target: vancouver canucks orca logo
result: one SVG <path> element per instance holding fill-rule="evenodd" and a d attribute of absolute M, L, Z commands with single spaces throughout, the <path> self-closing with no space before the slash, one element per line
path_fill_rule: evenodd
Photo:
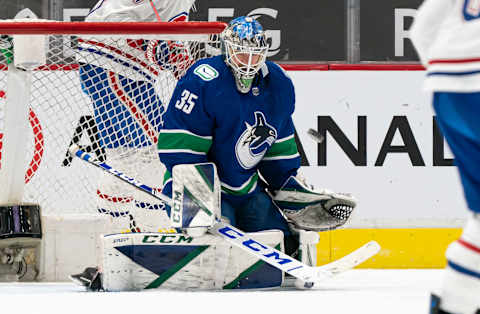
<path fill-rule="evenodd" d="M 265 154 L 269 147 L 273 144 L 277 137 L 277 132 L 274 127 L 273 127 L 267 123 L 264 114 L 261 112 L 257 111 L 253 114 L 255 115 L 255 124 L 251 126 L 245 121 L 246 129 L 237 141 L 235 148 L 236 156 L 240 164 L 244 169 L 248 169 L 252 168 L 259 163 Z"/>

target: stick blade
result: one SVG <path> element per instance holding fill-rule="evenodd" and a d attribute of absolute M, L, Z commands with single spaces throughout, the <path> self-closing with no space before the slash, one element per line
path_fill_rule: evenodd
<path fill-rule="evenodd" d="M 73 157 L 77 156 L 76 155 L 76 152 L 80 149 L 78 145 L 76 144 L 72 144 L 68 149 L 69 154 Z"/>
<path fill-rule="evenodd" d="M 362 246 L 351 253 L 333 262 L 316 268 L 318 271 L 317 279 L 315 285 L 319 282 L 349 270 L 361 264 L 375 255 L 379 252 L 381 248 L 379 244 L 375 241 L 370 241 Z"/>

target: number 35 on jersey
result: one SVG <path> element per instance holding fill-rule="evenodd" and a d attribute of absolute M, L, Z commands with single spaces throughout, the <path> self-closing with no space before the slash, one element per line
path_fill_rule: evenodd
<path fill-rule="evenodd" d="M 181 99 L 176 101 L 175 108 L 181 110 L 187 114 L 190 114 L 193 109 L 195 105 L 195 100 L 198 99 L 198 96 L 191 92 L 186 89 L 182 91 L 181 98 Z"/>

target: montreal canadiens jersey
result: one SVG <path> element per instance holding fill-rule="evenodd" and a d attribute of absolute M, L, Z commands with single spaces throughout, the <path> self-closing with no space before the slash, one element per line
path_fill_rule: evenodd
<path fill-rule="evenodd" d="M 291 80 L 279 66 L 267 61 L 256 77 L 249 93 L 243 94 L 237 90 L 234 77 L 230 69 L 223 60 L 223 55 L 201 60 L 192 66 L 177 84 L 164 118 L 164 125 L 160 132 L 158 142 L 158 151 L 161 162 L 165 164 L 167 171 L 164 180 L 164 194 L 171 195 L 171 172 L 174 165 L 207 162 L 214 162 L 217 167 L 223 194 L 233 198 L 242 198 L 259 190 L 259 172 L 273 189 L 279 189 L 290 175 L 295 175 L 300 165 L 300 158 L 295 141 L 293 121 L 291 116 L 294 110 L 295 98 L 294 88 Z"/>
<path fill-rule="evenodd" d="M 154 55 L 155 45 L 164 45 L 163 41 L 147 40 L 136 37 L 121 39 L 102 38 L 82 36 L 79 40 L 78 51 L 78 62 L 87 63 L 118 73 L 129 73 L 129 80 L 150 80 L 164 74 L 148 54 Z M 153 0 L 151 5 L 150 0 L 100 0 L 90 11 L 85 20 L 89 22 L 158 22 L 152 3 L 156 9 L 162 22 L 169 22 L 188 21 L 189 12 L 195 0 Z"/>
<path fill-rule="evenodd" d="M 423 64 L 427 69 L 427 78 L 425 82 L 425 89 L 432 91 L 461 92 L 480 92 L 480 36 L 480 1 L 476 0 L 425 0 L 418 10 L 413 24 L 410 30 L 410 36 Z"/>
<path fill-rule="evenodd" d="M 92 22 L 154 22 L 158 21 L 157 17 L 151 5 L 149 0 L 99 0 L 87 16 L 85 21 Z M 153 0 L 152 3 L 155 7 L 160 17 L 161 21 L 165 22 L 178 21 L 187 21 L 189 11 L 195 0 Z"/>

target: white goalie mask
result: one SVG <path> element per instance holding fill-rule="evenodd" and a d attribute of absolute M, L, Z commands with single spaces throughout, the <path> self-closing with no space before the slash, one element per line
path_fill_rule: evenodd
<path fill-rule="evenodd" d="M 231 21 L 228 26 L 222 34 L 225 52 L 225 62 L 232 68 L 238 90 L 243 93 L 249 93 L 254 77 L 265 63 L 268 50 L 265 33 L 261 25 L 254 18 L 248 17 L 240 17 Z"/>

